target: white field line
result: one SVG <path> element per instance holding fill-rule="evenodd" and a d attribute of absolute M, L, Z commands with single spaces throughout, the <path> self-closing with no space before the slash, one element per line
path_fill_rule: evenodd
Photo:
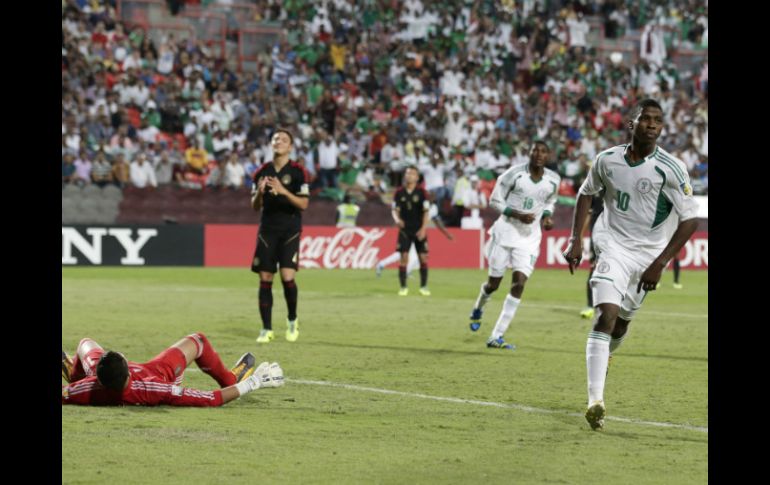
<path fill-rule="evenodd" d="M 505 403 L 448 397 L 436 396 L 377 388 L 325 381 L 321 381 L 286 378 L 286 382 L 298 384 L 340 388 L 357 391 L 415 398 L 459 404 L 466 404 L 517 410 L 530 413 L 555 414 L 583 418 L 583 414 L 566 411 L 540 408 L 514 403 Z M 684 424 L 639 420 L 639 419 L 611 416 L 607 416 L 604 420 L 647 426 L 689 430 L 708 434 L 708 428 Z M 188 368 L 185 372 L 200 372 L 200 369 Z"/>

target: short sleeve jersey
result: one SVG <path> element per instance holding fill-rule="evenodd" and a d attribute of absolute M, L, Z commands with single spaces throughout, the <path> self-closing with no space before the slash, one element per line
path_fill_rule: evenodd
<path fill-rule="evenodd" d="M 293 194 L 300 197 L 309 197 L 309 176 L 307 171 L 301 164 L 291 161 L 277 171 L 272 161 L 265 163 L 254 173 L 253 180 L 252 193 L 256 193 L 260 180 L 265 177 L 276 177 Z M 268 188 L 263 194 L 263 204 L 261 221 L 260 225 L 264 227 L 279 228 L 301 228 L 301 210 L 289 202 L 288 197 L 281 195 L 275 195 Z"/>
<path fill-rule="evenodd" d="M 627 155 L 629 144 L 617 146 L 599 153 L 580 190 L 580 195 L 594 195 L 604 190 L 604 210 L 596 224 L 596 231 L 604 230 L 608 232 L 614 241 L 629 250 L 660 251 L 668 244 L 677 225 L 666 223 L 672 215 L 682 221 L 697 217 L 698 205 L 694 198 L 685 164 L 658 146 L 651 155 L 633 164 Z"/>
<path fill-rule="evenodd" d="M 415 187 L 410 193 L 405 187 L 401 187 L 397 191 L 394 196 L 392 207 L 399 212 L 399 216 L 404 222 L 406 230 L 416 232 L 422 225 L 424 214 L 430 207 L 430 203 L 427 192 L 423 189 L 419 187 Z"/>

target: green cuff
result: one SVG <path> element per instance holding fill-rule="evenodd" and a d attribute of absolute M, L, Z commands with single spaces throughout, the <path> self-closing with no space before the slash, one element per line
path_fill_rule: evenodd
<path fill-rule="evenodd" d="M 508 216 L 506 217 L 511 217 L 511 216 L 513 213 L 513 209 L 510 207 L 506 207 L 503 211 L 503 215 Z"/>
<path fill-rule="evenodd" d="M 548 217 L 549 217 L 553 214 L 549 211 L 545 211 L 544 210 L 542 218 L 543 216 L 543 218 Z"/>

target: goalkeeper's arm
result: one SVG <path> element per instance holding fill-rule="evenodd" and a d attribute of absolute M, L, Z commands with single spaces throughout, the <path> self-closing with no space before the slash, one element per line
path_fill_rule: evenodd
<path fill-rule="evenodd" d="M 284 383 L 284 377 L 282 368 L 276 363 L 269 364 L 268 362 L 262 362 L 250 377 L 237 384 L 221 389 L 223 404 L 236 399 L 248 393 L 260 388 L 275 387 L 281 387 Z"/>

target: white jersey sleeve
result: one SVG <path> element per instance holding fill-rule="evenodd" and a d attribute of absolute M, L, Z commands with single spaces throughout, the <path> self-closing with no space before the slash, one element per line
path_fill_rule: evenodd
<path fill-rule="evenodd" d="M 546 199 L 544 208 L 543 212 L 543 216 L 550 216 L 554 213 L 555 207 L 556 202 L 558 198 L 558 187 L 560 186 L 561 178 L 557 173 L 549 170 L 545 173 L 549 176 L 551 182 L 555 184 L 555 188 L 551 194 Z"/>
<path fill-rule="evenodd" d="M 489 202 L 489 206 L 502 214 L 507 206 L 507 196 L 512 192 L 516 185 L 516 181 L 522 176 L 527 174 L 526 170 L 527 164 L 521 164 L 510 168 L 498 177 Z"/>
<path fill-rule="evenodd" d="M 505 204 L 504 195 L 507 191 L 509 187 L 509 182 L 503 177 L 508 173 L 506 172 L 499 176 L 497 180 L 494 188 L 490 198 L 490 207 L 494 208 L 497 212 L 501 213 L 505 210 L 506 206 Z"/>
<path fill-rule="evenodd" d="M 596 159 L 592 165 L 587 176 L 579 190 L 579 195 L 595 195 L 602 191 L 605 187 L 604 180 L 600 171 L 601 169 L 601 162 L 602 156 L 607 152 L 603 152 L 597 155 Z"/>

